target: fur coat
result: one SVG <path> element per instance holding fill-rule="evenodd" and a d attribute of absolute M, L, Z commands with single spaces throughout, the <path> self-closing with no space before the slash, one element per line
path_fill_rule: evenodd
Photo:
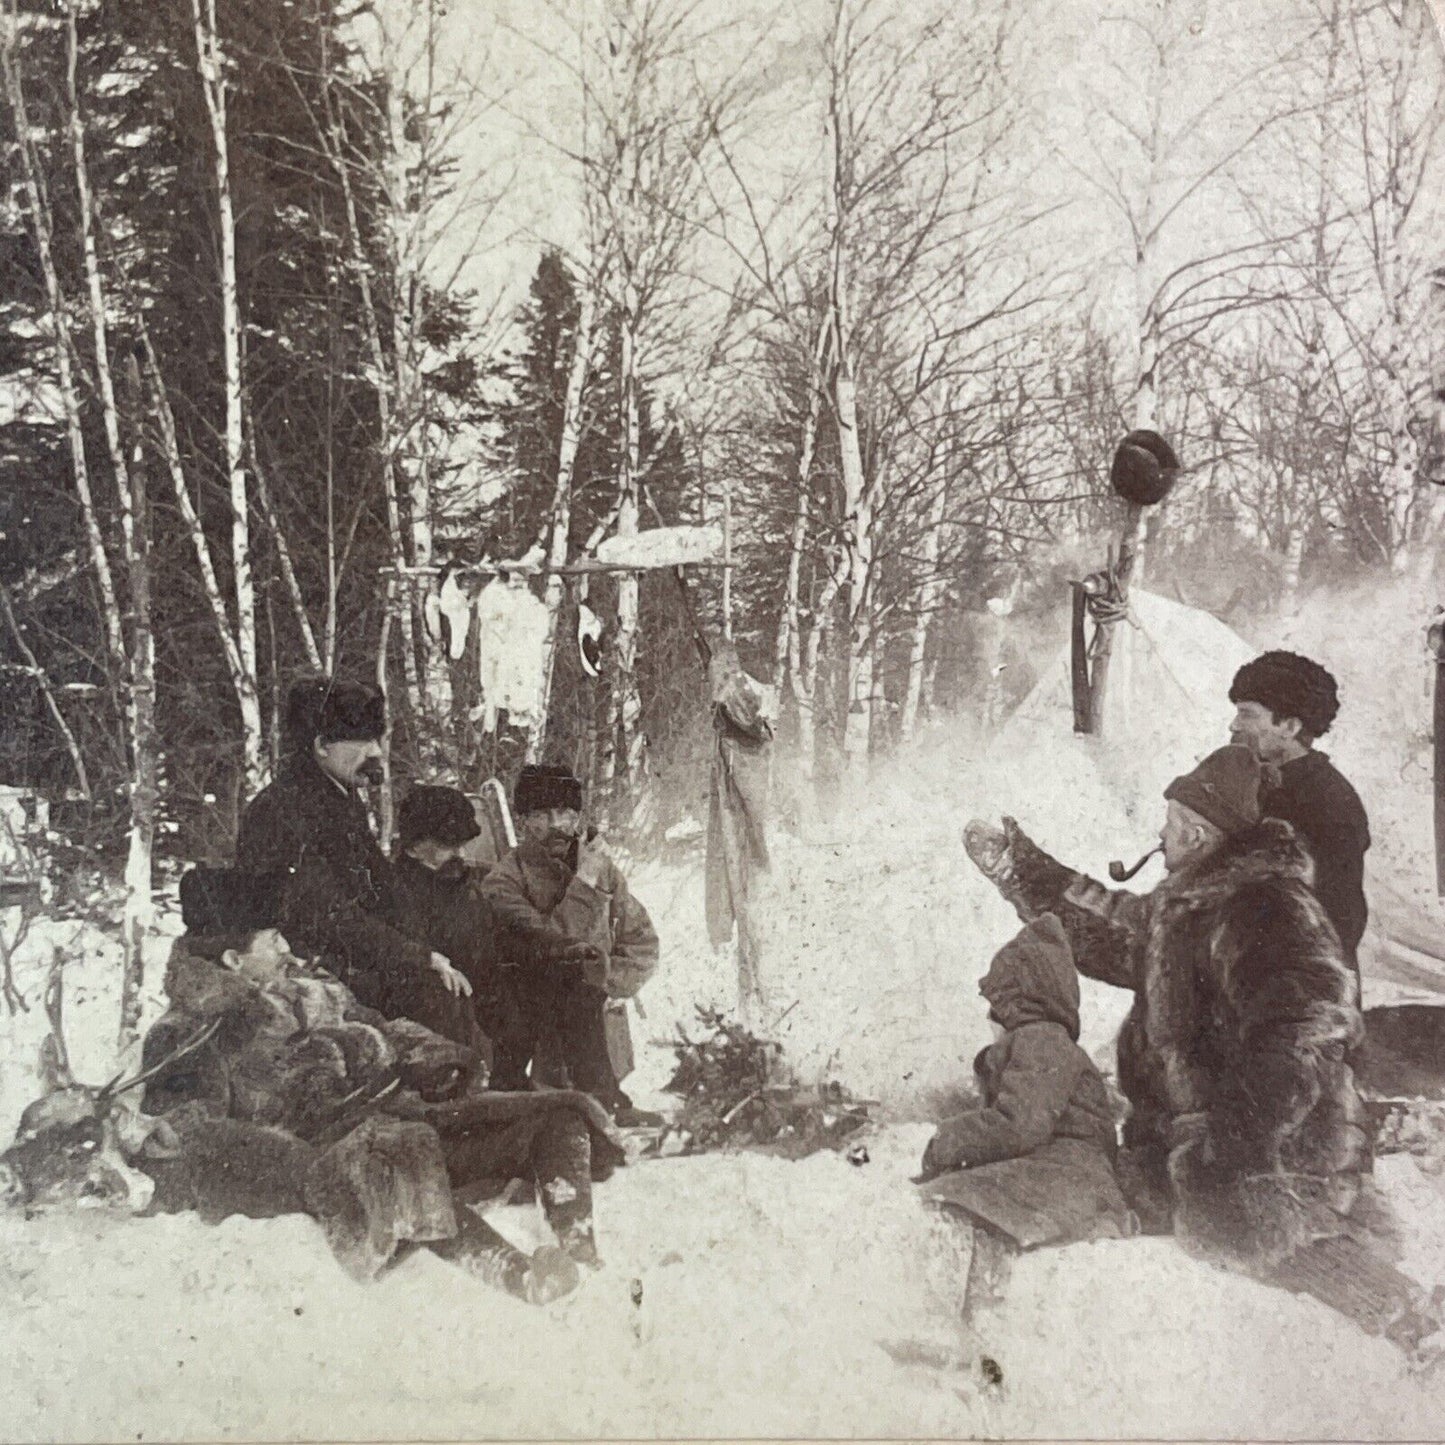
<path fill-rule="evenodd" d="M 1082 974 L 1135 992 L 1118 1044 L 1119 1083 L 1132 1108 L 1124 1138 L 1148 1177 L 1170 1190 L 1175 1234 L 1200 1250 L 1267 1271 L 1306 1243 L 1342 1233 L 1371 1163 L 1367 1119 L 1346 1056 L 1364 1032 L 1351 976 L 1338 936 L 1313 891 L 1310 857 L 1288 824 L 1269 819 L 1228 839 L 1219 853 L 1174 873 L 1147 896 L 1111 890 L 1061 865 L 1018 833 L 1003 890 L 1026 921 L 1052 911 L 1061 921 Z"/>

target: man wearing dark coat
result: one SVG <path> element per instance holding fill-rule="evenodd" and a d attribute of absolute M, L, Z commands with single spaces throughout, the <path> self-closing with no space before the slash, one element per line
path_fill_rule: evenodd
<path fill-rule="evenodd" d="M 1167 788 L 1163 846 L 1167 879 L 1147 896 L 1111 890 L 1055 861 L 1006 818 L 1002 831 L 971 823 L 964 837 L 970 855 L 1026 921 L 1057 915 L 1082 974 L 1132 991 L 1135 999 L 1118 1041 L 1118 1079 L 1129 1105 L 1120 1175 L 1145 1226 L 1169 1228 L 1188 1248 L 1270 1282 L 1312 1292 L 1376 1333 L 1418 1330 L 1411 1285 L 1388 1265 L 1384 1236 L 1372 1232 L 1382 1213 L 1370 1189 L 1371 1148 L 1368 1121 L 1346 1057 L 1363 1033 L 1355 986 L 1335 929 L 1312 889 L 1312 860 L 1288 822 L 1261 816 L 1262 765 L 1248 749 L 1232 745 L 1218 750 Z"/>
<path fill-rule="evenodd" d="M 410 789 L 398 808 L 394 883 L 400 927 L 449 959 L 471 984 L 475 1018 L 491 1049 L 490 1067 L 492 1087 L 503 1090 L 527 1089 L 526 1069 L 529 1055 L 525 1025 L 515 994 L 511 970 L 502 968 L 506 948 L 496 917 L 480 891 L 481 873 L 465 861 L 464 848 L 481 833 L 473 805 L 463 792 L 449 787 L 418 785 Z"/>
<path fill-rule="evenodd" d="M 367 685 L 319 678 L 294 683 L 287 696 L 283 760 L 276 779 L 249 803 L 241 816 L 236 848 L 236 867 L 251 874 L 286 870 L 291 878 L 283 899 L 281 925 L 290 943 L 304 954 L 315 956 L 366 1005 L 391 1018 L 413 1017 L 461 1043 L 472 1043 L 472 1014 L 464 999 L 472 987 L 446 956 L 404 930 L 399 915 L 392 866 L 376 842 L 357 784 L 379 770 L 380 741 L 386 726 L 382 694 Z"/>
<path fill-rule="evenodd" d="M 1314 860 L 1314 889 L 1336 929 L 1358 986 L 1357 950 L 1369 916 L 1363 886 L 1364 856 L 1371 843 L 1367 814 L 1356 791 L 1315 743 L 1333 724 L 1340 705 L 1335 679 L 1327 670 L 1310 659 L 1291 652 L 1271 650 L 1238 670 L 1227 695 L 1236 708 L 1230 741 L 1248 748 L 1260 761 L 1277 769 L 1277 780 L 1266 785 L 1260 798 L 1262 814 L 1289 822 Z"/>
<path fill-rule="evenodd" d="M 545 1083 L 568 1082 L 592 1095 L 625 1127 L 662 1121 L 660 1117 L 635 1108 L 620 1086 L 608 1049 L 605 1011 L 608 1000 L 633 997 L 657 968 L 659 942 L 646 908 L 633 896 L 601 837 L 584 837 L 582 783 L 563 765 L 525 765 L 515 786 L 513 810 L 523 840 L 486 875 L 482 891 L 515 948 L 517 987 L 531 1032 L 534 1077 Z"/>

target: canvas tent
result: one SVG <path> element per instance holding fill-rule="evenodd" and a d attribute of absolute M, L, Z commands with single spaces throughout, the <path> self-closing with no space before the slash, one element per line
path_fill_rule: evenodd
<path fill-rule="evenodd" d="M 1162 816 L 1161 792 L 1168 781 L 1227 740 L 1232 710 L 1226 696 L 1233 673 L 1257 650 L 1212 615 L 1146 592 L 1131 593 L 1132 620 L 1119 625 L 1115 642 L 1108 726 L 1102 738 L 1073 733 L 1068 650 L 1063 651 L 994 738 L 983 760 L 997 800 L 996 813 L 1012 813 L 1043 846 L 1102 879 L 1111 856 L 1132 861 L 1153 844 Z M 1371 868 L 1368 855 L 1366 885 L 1372 920 L 1359 952 L 1366 1005 L 1410 999 L 1445 1003 L 1445 926 Z M 1156 862 L 1131 885 L 1143 892 L 1159 880 Z"/>

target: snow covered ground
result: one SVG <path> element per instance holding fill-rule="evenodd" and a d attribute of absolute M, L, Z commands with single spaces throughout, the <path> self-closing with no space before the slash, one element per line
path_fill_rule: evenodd
<path fill-rule="evenodd" d="M 1106 1242 L 1026 1257 L 1018 1264 L 1003 1314 L 984 1325 L 984 1345 L 1003 1373 L 1001 1388 L 988 1390 L 964 1349 L 955 1314 L 967 1256 L 962 1234 L 919 1204 L 905 1182 L 928 1131 L 920 1125 L 890 1125 L 869 1138 L 870 1163 L 857 1168 L 830 1154 L 793 1164 L 750 1154 L 650 1162 L 622 1172 L 601 1191 L 599 1220 L 608 1264 L 573 1297 L 538 1311 L 507 1299 L 423 1251 L 368 1288 L 341 1275 L 317 1229 L 302 1217 L 205 1227 L 192 1216 L 124 1220 L 96 1211 L 32 1220 L 0 1218 L 0 1325 L 8 1339 L 0 1374 L 0 1430 L 7 1439 L 419 1438 L 859 1435 L 1192 1438 L 1438 1438 L 1445 1416 L 1437 1385 L 1408 1377 L 1399 1354 L 1316 1305 L 1195 1264 L 1164 1239 Z M 1389 1170 L 1397 1197 L 1415 1195 L 1416 1225 L 1441 1237 L 1439 1185 L 1402 1159 Z M 534 1224 L 530 1209 L 511 1206 L 492 1215 L 520 1239 Z M 642 1281 L 642 1308 L 631 1303 L 633 1280 Z"/>
<path fill-rule="evenodd" d="M 1052 673 L 1014 723 L 984 747 L 963 723 L 940 725 L 827 818 L 777 842 L 776 868 L 761 906 L 766 969 L 779 1034 L 797 1067 L 883 1101 L 861 1166 L 827 1153 L 795 1164 L 748 1153 L 636 1162 L 599 1189 L 598 1226 L 606 1264 L 575 1296 L 539 1310 L 516 1303 L 423 1251 L 368 1287 L 348 1280 L 309 1220 L 121 1219 L 100 1210 L 0 1220 L 0 1433 L 4 1439 L 384 1438 L 759 1435 L 1429 1438 L 1445 1435 L 1442 1378 L 1410 1375 L 1400 1354 L 1312 1301 L 1267 1289 L 1190 1260 L 1168 1240 L 1109 1241 L 1020 1260 L 1004 1308 L 980 1329 L 1002 1383 L 987 1386 L 957 1322 L 968 1251 L 967 1235 L 921 1205 L 908 1182 L 929 1131 L 922 1118 L 936 1093 L 963 1084 L 986 1033 L 975 982 L 1012 925 L 1009 913 L 964 864 L 957 835 L 970 814 L 1012 812 L 1043 842 L 1093 870 L 1150 846 L 1159 788 L 1221 738 L 1229 713 L 1221 698 L 1238 640 L 1164 603 L 1149 630 L 1169 637 L 1170 699 L 1141 709 L 1105 751 L 1050 725 Z M 1429 835 L 1420 779 L 1405 767 L 1415 724 L 1374 693 L 1400 677 L 1376 677 L 1353 643 L 1340 667 L 1347 702 L 1338 757 L 1365 791 L 1392 877 L 1423 900 Z M 697 860 L 634 870 L 664 940 L 664 969 L 645 993 L 635 1094 L 651 1103 L 672 1062 L 665 1042 L 698 1002 L 732 1002 L 732 962 L 703 941 L 701 872 Z M 115 954 L 91 935 L 68 973 L 69 1045 L 79 1075 L 105 1076 L 115 1015 Z M 1380 1180 L 1407 1224 L 1412 1272 L 1445 1283 L 1445 1187 L 1419 1161 L 1398 1155 L 1382 1162 Z M 38 999 L 49 939 L 39 937 L 22 974 L 32 1011 L 0 1022 L 0 1137 L 36 1090 L 31 1065 L 45 1026 Z M 1110 989 L 1086 988 L 1085 1043 L 1103 1056 L 1127 1000 Z M 542 1237 L 535 1208 L 510 1204 L 488 1216 L 520 1244 Z M 1143 700 L 1163 686 L 1144 649 L 1126 675 Z M 159 939 L 149 978 L 154 1009 L 165 944 Z M 1331 634 L 1304 618 L 1298 645 Z"/>

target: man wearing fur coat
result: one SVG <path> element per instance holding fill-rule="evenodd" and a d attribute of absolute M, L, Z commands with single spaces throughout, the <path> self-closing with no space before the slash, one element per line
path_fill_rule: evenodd
<path fill-rule="evenodd" d="M 1312 861 L 1289 823 L 1260 815 L 1265 768 L 1247 748 L 1228 745 L 1170 784 L 1162 840 L 1167 879 L 1147 896 L 1111 890 L 1055 861 L 1006 817 L 1002 831 L 974 822 L 964 836 L 969 854 L 1027 922 L 1052 912 L 1062 924 L 1081 974 L 1134 992 L 1134 1002 L 1118 1041 L 1118 1081 L 1130 1105 L 1119 1172 L 1145 1227 L 1172 1232 L 1189 1248 L 1266 1280 L 1309 1291 L 1345 1309 L 1373 1332 L 1411 1333 L 1410 1286 L 1384 1261 L 1383 1236 L 1370 1232 L 1382 1213 L 1370 1190 L 1371 1148 L 1367 1120 L 1346 1056 L 1363 1034 L 1352 976 L 1335 929 L 1312 889 Z M 1345 1280 L 1368 1281 L 1363 1304 Z"/>

